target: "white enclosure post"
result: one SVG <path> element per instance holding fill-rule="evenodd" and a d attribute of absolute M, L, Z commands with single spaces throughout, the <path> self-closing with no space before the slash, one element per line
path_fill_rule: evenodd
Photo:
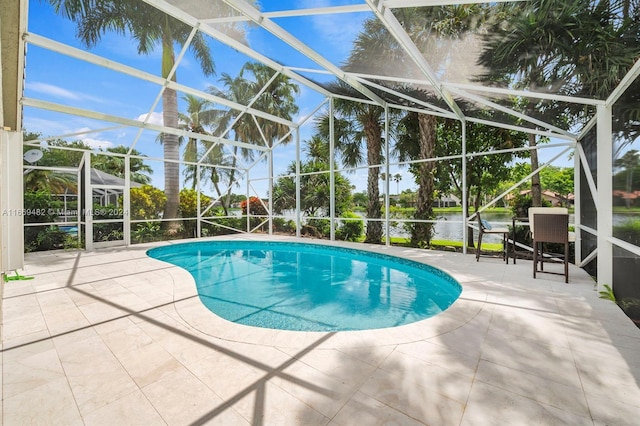
<path fill-rule="evenodd" d="M 389 110 L 388 106 L 385 106 L 385 142 L 384 146 L 385 154 L 385 177 L 384 181 L 385 203 L 385 243 L 388 247 L 390 244 L 390 197 L 389 190 L 390 186 L 389 184 L 390 180 L 389 171 L 390 173 L 389 162 Z"/>
<path fill-rule="evenodd" d="M 270 148 L 268 152 L 269 167 L 268 168 L 268 193 L 269 197 L 268 208 L 268 234 L 271 235 L 273 234 L 273 175 L 274 171 L 273 162 L 273 147 L 270 142 Z M 262 222 L 263 218 L 260 218 L 260 222 Z"/>
<path fill-rule="evenodd" d="M 576 239 L 574 253 L 574 263 L 579 266 L 582 262 L 581 237 L 581 231 L 580 227 L 581 223 L 580 216 L 581 218 L 581 190 L 580 177 L 582 168 L 580 156 L 578 152 L 580 146 L 576 146 L 574 153 L 574 218 L 575 230 L 574 230 Z M 577 143 L 580 144 L 579 140 Z"/>
<path fill-rule="evenodd" d="M 22 132 L 16 132 L 0 129 L 0 206 L 1 220 L 0 235 L 1 239 L 0 260 L 1 264 L 0 273 L 4 274 L 10 271 L 23 268 L 24 258 L 24 230 L 23 179 L 23 172 L 22 168 L 23 160 L 23 143 Z"/>
<path fill-rule="evenodd" d="M 467 183 L 466 175 L 467 171 L 466 142 L 466 123 L 461 121 L 462 129 L 462 195 L 462 199 L 463 225 L 462 224 L 463 230 L 462 240 L 463 242 L 463 253 L 467 255 L 467 246 L 468 240 L 467 236 L 468 226 L 468 221 L 466 213 L 467 211 L 467 188 L 466 181 Z"/>
<path fill-rule="evenodd" d="M 598 252 L 597 263 L 597 275 L 598 291 L 604 290 L 603 285 L 613 285 L 613 246 L 609 239 L 612 235 L 612 219 L 613 215 L 612 200 L 612 175 L 611 171 L 613 162 L 612 153 L 613 148 L 612 125 L 612 111 L 611 106 L 599 106 L 597 108 L 597 198 L 596 203 L 598 207 L 597 216 L 597 248 Z"/>
<path fill-rule="evenodd" d="M 122 208 L 123 212 L 123 232 L 124 244 L 127 246 L 131 245 L 131 220 L 130 197 L 131 180 L 130 177 L 130 157 L 125 155 L 124 160 L 124 174 L 125 172 L 124 180 L 123 203 Z"/>
<path fill-rule="evenodd" d="M 197 163 L 196 168 L 196 186 L 197 190 L 196 197 L 196 238 L 200 238 L 202 236 L 201 231 L 202 222 L 201 221 L 202 216 L 201 211 L 202 211 L 201 206 L 201 189 L 200 184 L 201 186 L 200 178 L 201 168 L 200 163 Z M 224 200 L 221 201 L 224 203 Z"/>
<path fill-rule="evenodd" d="M 300 145 L 300 133 L 299 128 L 296 131 L 296 162 L 295 166 L 296 172 L 295 180 L 296 200 L 296 209 L 295 213 L 296 225 L 296 237 L 299 238 L 301 237 L 301 201 L 300 197 L 301 193 L 300 165 L 301 156 L 300 153 L 301 148 Z"/>
<path fill-rule="evenodd" d="M 85 184 L 84 189 L 84 212 L 80 213 L 84 215 L 85 221 L 85 249 L 89 251 L 93 249 L 93 237 L 94 239 L 93 230 L 93 186 L 91 182 L 91 152 L 85 152 L 84 157 L 84 180 Z"/>
<path fill-rule="evenodd" d="M 329 107 L 329 117 L 330 115 L 329 126 L 330 137 L 329 144 L 329 154 L 330 192 L 330 240 L 333 241 L 335 240 L 335 170 L 334 160 L 335 150 L 335 132 L 333 115 L 334 117 L 334 104 L 332 98 Z"/>

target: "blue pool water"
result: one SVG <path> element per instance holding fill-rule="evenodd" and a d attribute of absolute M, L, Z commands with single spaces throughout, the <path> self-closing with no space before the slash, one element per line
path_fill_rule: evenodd
<path fill-rule="evenodd" d="M 229 321 L 252 326 L 286 330 L 327 331 L 359 330 L 392 327 L 415 322 L 436 315 L 451 306 L 461 293 L 461 286 L 450 276 L 437 268 L 391 256 L 351 249 L 300 243 L 241 241 L 212 241 L 170 245 L 152 249 L 147 252 L 149 256 L 184 268 L 194 277 L 201 301 L 213 312 Z"/>

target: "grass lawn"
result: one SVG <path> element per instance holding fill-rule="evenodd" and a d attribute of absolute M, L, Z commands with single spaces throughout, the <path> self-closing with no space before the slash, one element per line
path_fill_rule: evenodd
<path fill-rule="evenodd" d="M 456 249 L 456 251 L 461 251 L 463 246 L 463 241 L 439 240 L 431 240 L 431 248 L 438 250 L 445 250 L 452 247 Z M 495 252 L 501 252 L 503 249 L 502 243 L 491 243 L 483 242 L 482 249 L 484 253 L 484 251 Z M 393 237 L 390 239 L 392 245 L 404 246 L 409 247 L 410 239 L 406 238 L 397 237 Z"/>

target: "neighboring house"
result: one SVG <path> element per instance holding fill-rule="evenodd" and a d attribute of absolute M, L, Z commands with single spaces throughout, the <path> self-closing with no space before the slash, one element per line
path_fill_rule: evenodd
<path fill-rule="evenodd" d="M 619 201 L 615 205 L 625 205 L 626 207 L 630 207 L 637 203 L 637 201 L 640 197 L 640 191 L 638 190 L 632 192 L 628 192 L 620 190 L 613 190 L 612 194 L 615 200 Z"/>
<path fill-rule="evenodd" d="M 106 186 L 92 189 L 94 201 L 103 206 L 108 205 L 118 205 L 118 199 L 122 194 L 125 184 L 125 180 L 121 178 L 99 170 L 92 167 L 91 172 L 91 186 Z M 130 187 L 133 188 L 141 187 L 143 185 L 137 182 L 130 181 Z"/>
<path fill-rule="evenodd" d="M 455 207 L 459 205 L 460 205 L 460 199 L 454 195 L 450 194 L 449 194 L 442 196 L 434 200 L 434 207 L 442 208 L 447 207 Z"/>
<path fill-rule="evenodd" d="M 553 207 L 560 206 L 564 206 L 567 204 L 573 204 L 574 200 L 574 194 L 569 194 L 566 200 L 559 194 L 549 190 L 542 191 L 542 197 L 543 201 L 549 202 Z M 523 190 L 518 194 L 523 195 L 531 195 L 531 190 Z M 509 201 L 513 199 L 514 197 L 511 193 L 505 197 Z"/>

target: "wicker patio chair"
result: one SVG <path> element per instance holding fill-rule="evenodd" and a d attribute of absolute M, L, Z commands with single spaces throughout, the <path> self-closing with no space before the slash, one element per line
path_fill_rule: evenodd
<path fill-rule="evenodd" d="M 568 229 L 568 222 L 569 215 L 565 213 L 533 213 L 531 222 L 530 220 L 533 240 L 533 277 L 536 278 L 537 272 L 564 275 L 566 284 L 568 282 L 569 234 Z M 559 257 L 564 266 L 564 274 L 548 271 L 544 271 L 544 262 L 557 262 Z M 557 254 L 551 255 L 544 252 L 545 243 L 559 243 L 564 245 L 564 254 Z M 541 265 L 538 270 L 538 263 Z"/>

